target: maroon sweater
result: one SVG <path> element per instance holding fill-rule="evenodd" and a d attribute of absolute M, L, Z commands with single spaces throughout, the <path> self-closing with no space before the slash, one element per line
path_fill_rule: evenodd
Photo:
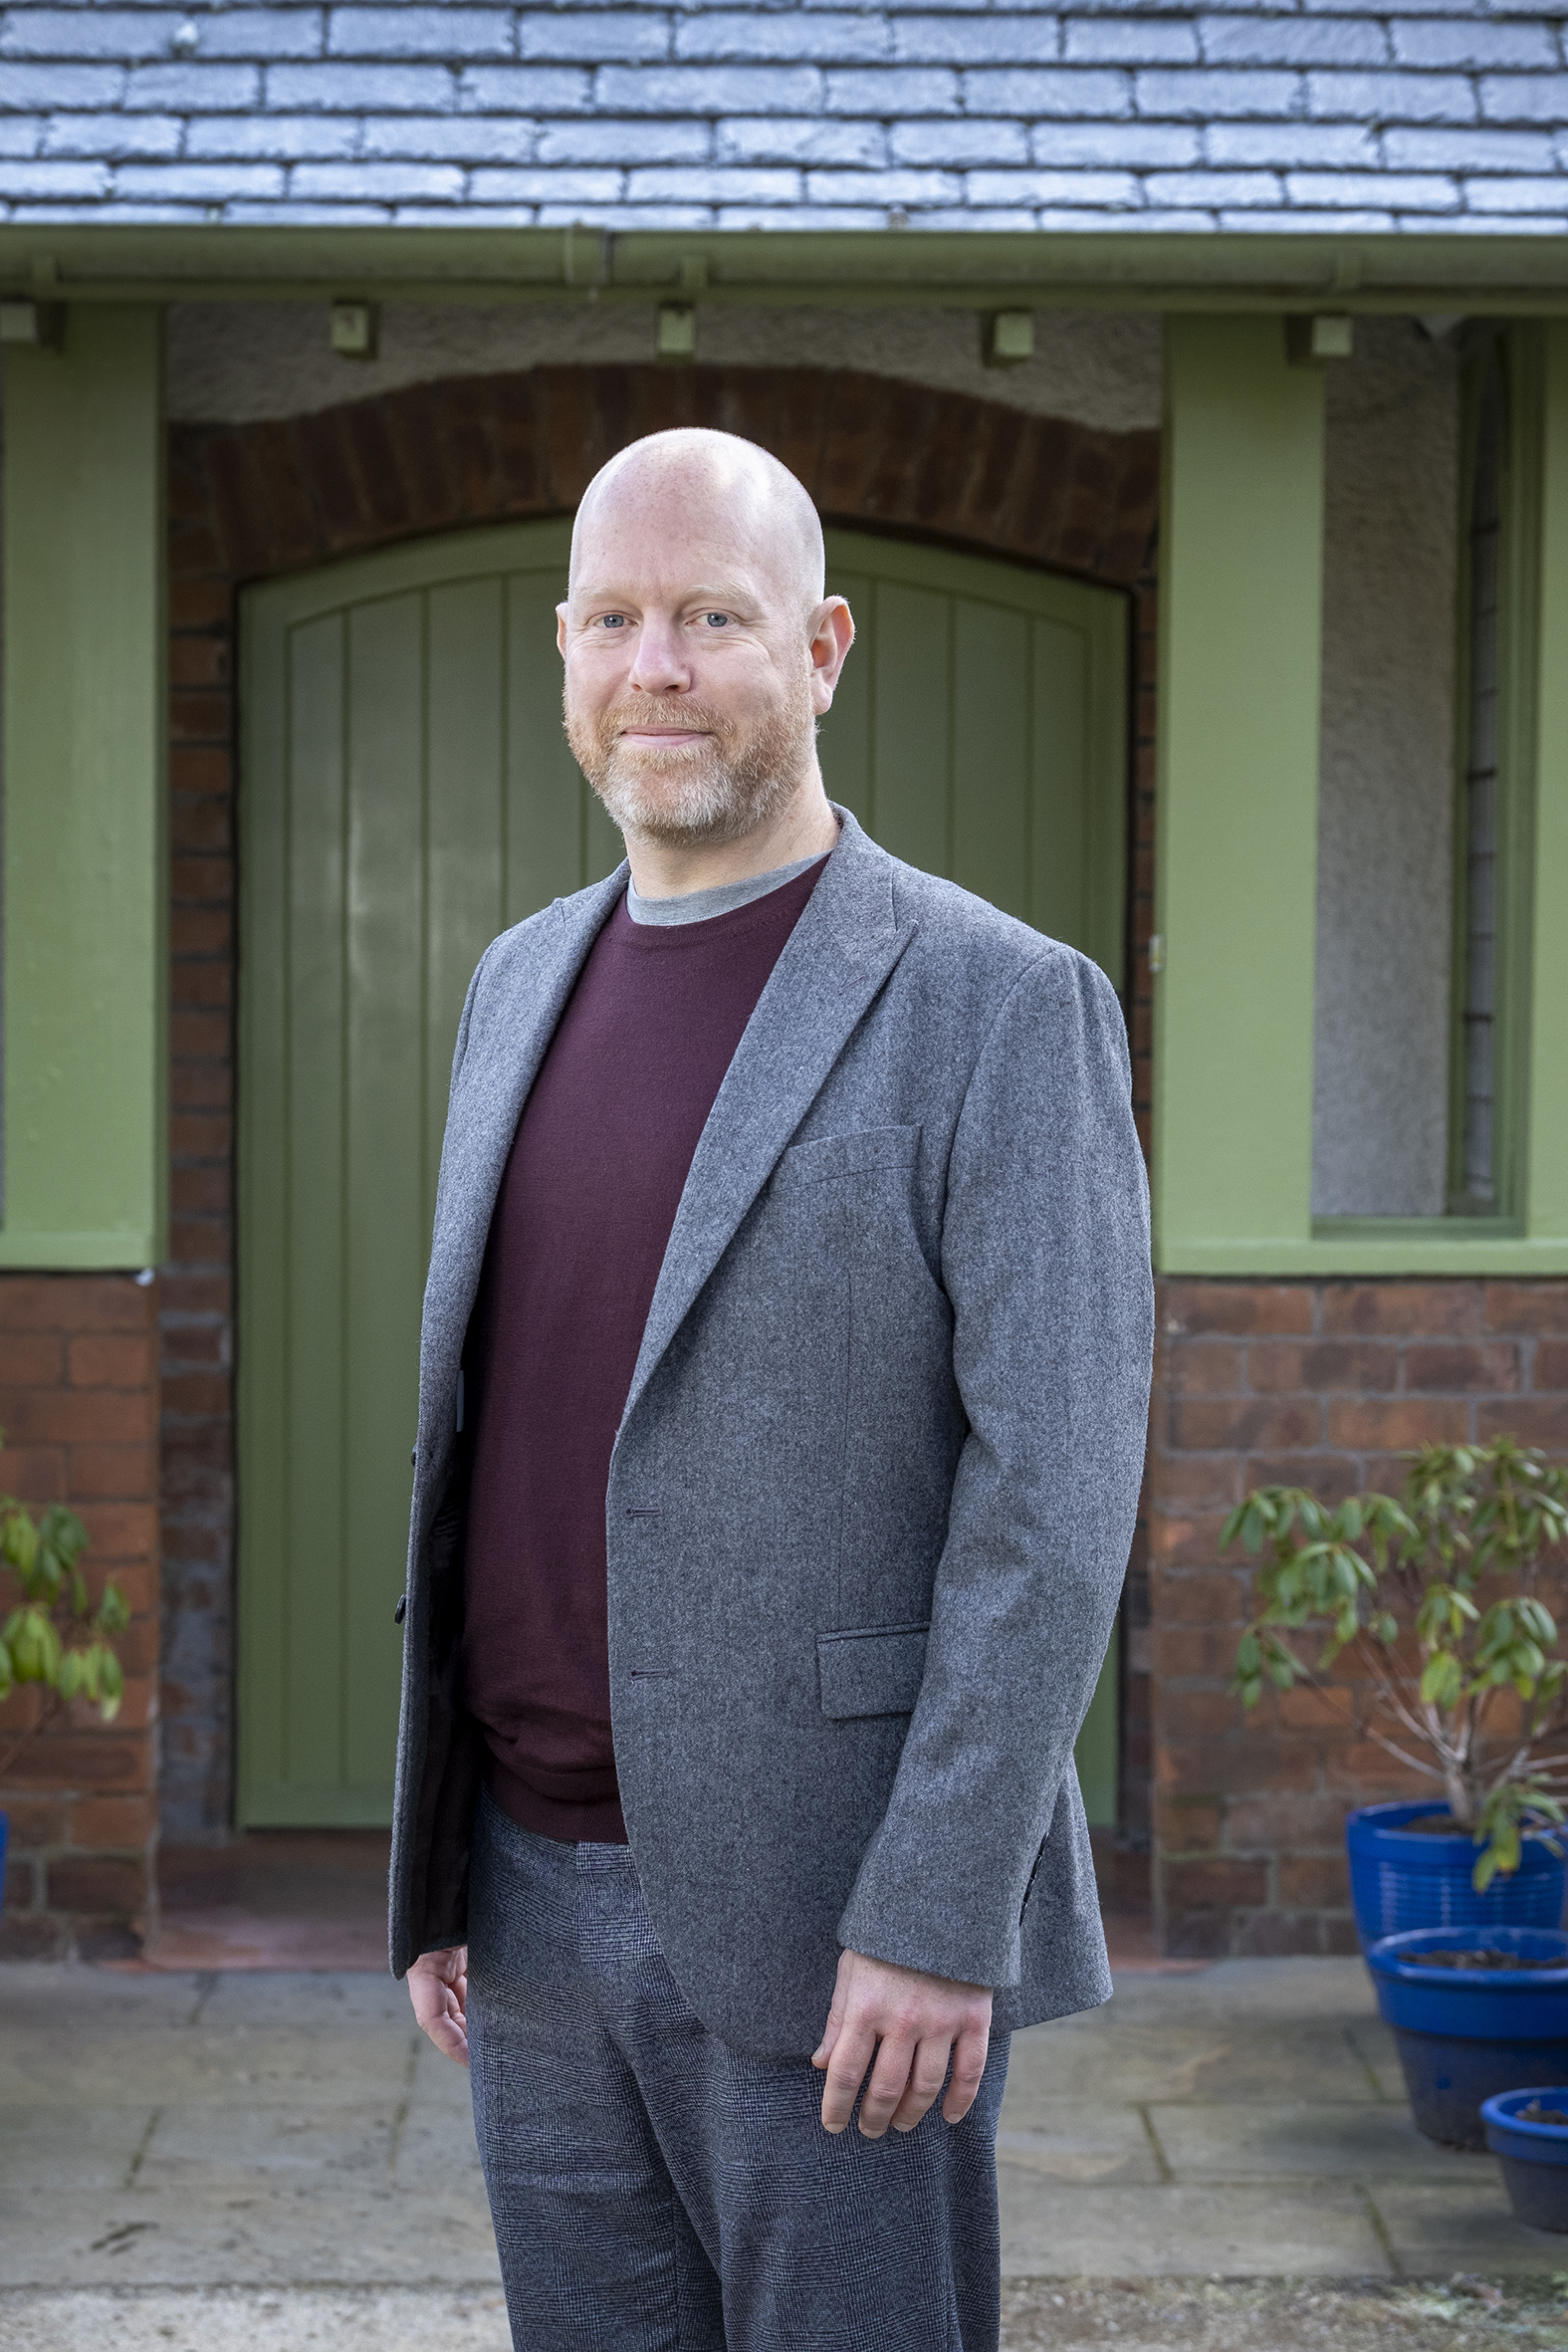
<path fill-rule="evenodd" d="M 692 1157 L 720 1085 L 764 987 L 821 872 L 821 861 L 762 898 L 710 920 L 668 927 L 633 923 L 621 898 L 590 951 L 528 1096 L 497 1198 L 466 1355 L 467 1411 L 475 1417 L 465 1555 L 464 1674 L 467 1706 L 488 1740 L 490 1788 L 515 1821 L 548 1837 L 625 1842 L 612 1748 L 607 1645 L 606 1490 L 610 1457 L 662 1261 Z"/>

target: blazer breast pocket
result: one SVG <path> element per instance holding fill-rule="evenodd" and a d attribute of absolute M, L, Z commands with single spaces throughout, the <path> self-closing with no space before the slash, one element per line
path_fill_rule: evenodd
<path fill-rule="evenodd" d="M 785 1149 L 779 1164 L 779 1182 L 788 1187 L 817 1184 L 882 1170 L 910 1170 L 913 1166 L 920 1133 L 919 1125 L 894 1126 L 816 1137 Z"/>
<path fill-rule="evenodd" d="M 929 1623 L 870 1627 L 818 1633 L 817 1642 L 822 1713 L 833 1720 L 909 1714 L 916 1705 L 924 1673 Z"/>

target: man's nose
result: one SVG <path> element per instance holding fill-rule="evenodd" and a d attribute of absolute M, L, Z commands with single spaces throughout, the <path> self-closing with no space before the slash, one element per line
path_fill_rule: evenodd
<path fill-rule="evenodd" d="M 635 689 L 653 692 L 674 692 L 689 688 L 691 681 L 690 668 L 677 624 L 672 619 L 644 613 L 638 633 L 636 652 L 628 683 Z"/>

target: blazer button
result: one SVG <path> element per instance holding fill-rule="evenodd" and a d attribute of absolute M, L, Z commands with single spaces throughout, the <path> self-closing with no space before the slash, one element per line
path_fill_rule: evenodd
<path fill-rule="evenodd" d="M 403 1624 L 406 1615 L 407 1597 L 406 1592 L 398 1597 L 394 1610 L 394 1624 L 399 1626 Z"/>

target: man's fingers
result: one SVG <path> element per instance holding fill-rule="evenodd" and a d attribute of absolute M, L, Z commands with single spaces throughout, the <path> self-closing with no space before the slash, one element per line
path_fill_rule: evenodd
<path fill-rule="evenodd" d="M 873 2069 L 860 2103 L 859 2130 L 868 2139 L 878 2139 L 884 2135 L 895 2112 L 906 2093 L 919 2046 L 906 2034 L 902 2036 L 887 2035 L 881 2042 Z"/>
<path fill-rule="evenodd" d="M 865 2027 L 851 2023 L 840 2027 L 827 2067 L 822 2106 L 822 2124 L 831 2133 L 841 2132 L 849 2122 L 859 2088 L 875 2046 L 874 2035 Z"/>
<path fill-rule="evenodd" d="M 990 2031 L 980 2027 L 970 2027 L 960 2036 L 953 2053 L 952 2077 L 943 2107 L 943 2117 L 950 2125 L 960 2122 L 970 2109 L 978 2092 L 987 2061 Z"/>
<path fill-rule="evenodd" d="M 940 2094 L 948 2072 L 951 2044 L 944 2038 L 922 2040 L 916 2051 L 907 2086 L 890 2119 L 892 2127 L 901 2132 L 913 2130 Z"/>

